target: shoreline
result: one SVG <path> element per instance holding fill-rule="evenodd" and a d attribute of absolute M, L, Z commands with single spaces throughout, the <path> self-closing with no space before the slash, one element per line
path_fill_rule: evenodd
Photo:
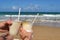
<path fill-rule="evenodd" d="M 52 27 L 56 27 L 60 28 L 60 22 L 48 22 L 44 21 L 44 22 L 39 21 L 35 21 L 33 25 L 34 27 L 34 25 L 37 26 L 45 26 Z M 0 21 L 0 23 L 2 22 L 4 21 Z M 31 22 L 30 20 L 29 22 Z"/>

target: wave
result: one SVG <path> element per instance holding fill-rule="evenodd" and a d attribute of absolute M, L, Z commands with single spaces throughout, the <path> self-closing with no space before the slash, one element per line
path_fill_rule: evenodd
<path fill-rule="evenodd" d="M 43 16 L 50 17 L 60 17 L 60 15 L 56 14 L 57 15 L 47 14 L 43 14 Z"/>
<path fill-rule="evenodd" d="M 60 15 L 56 14 L 58 15 L 46 14 L 42 14 L 44 15 L 39 15 L 38 17 L 44 16 L 45 17 L 60 17 Z M 35 17 L 37 15 L 20 15 L 20 17 Z M 9 16 L 15 17 L 19 16 L 17 15 L 4 15 L 9 17 L 11 17 Z"/>
<path fill-rule="evenodd" d="M 47 20 L 52 21 L 60 21 L 60 15 L 56 14 L 58 15 L 48 14 L 42 14 L 44 15 L 39 15 L 38 18 L 38 20 L 42 20 L 49 21 Z M 10 17 L 15 20 L 16 18 L 17 20 L 18 15 L 0 15 L 0 20 L 6 20 L 10 18 Z M 33 20 L 35 16 L 36 18 L 36 15 L 20 15 L 20 18 L 24 20 L 31 20 L 29 19 Z"/>
<path fill-rule="evenodd" d="M 39 15 L 35 22 L 34 21 L 35 25 L 44 25 L 56 27 L 60 27 L 60 15 L 56 15 L 46 14 L 42 14 L 44 15 Z M 17 19 L 18 15 L 0 15 L 0 21 L 3 21 L 11 19 L 9 18 L 11 17 L 13 21 Z M 32 21 L 30 22 L 32 22 L 36 15 L 20 15 L 20 20 Z"/>

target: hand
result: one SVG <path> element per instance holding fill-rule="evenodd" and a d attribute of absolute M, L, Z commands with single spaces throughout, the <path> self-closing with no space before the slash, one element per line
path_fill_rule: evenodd
<path fill-rule="evenodd" d="M 24 40 L 31 40 L 32 38 L 32 32 L 27 32 L 27 31 L 22 28 L 24 27 L 21 27 L 20 29 L 20 33 L 19 31 L 21 39 Z"/>
<path fill-rule="evenodd" d="M 26 35 L 27 33 L 21 26 L 20 30 L 19 35 L 20 33 L 20 37 L 23 39 Z"/>
<path fill-rule="evenodd" d="M 10 38 L 9 35 L 9 27 L 12 23 L 12 21 L 8 20 L 9 21 L 0 22 L 0 33 L 3 33 L 1 34 L 0 35 L 0 39 L 3 40 L 4 38 L 2 37 L 8 37 L 5 39 L 9 39 Z"/>
<path fill-rule="evenodd" d="M 4 21 L 0 23 L 0 32 L 2 32 L 6 30 L 8 31 L 9 29 L 9 27 L 12 23 L 12 21 L 8 20 L 9 21 Z"/>

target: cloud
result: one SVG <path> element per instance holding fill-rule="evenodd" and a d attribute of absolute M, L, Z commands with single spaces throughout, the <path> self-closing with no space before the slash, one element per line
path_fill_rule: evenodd
<path fill-rule="evenodd" d="M 12 10 L 13 8 L 14 10 L 18 8 L 16 6 L 12 6 Z"/>
<path fill-rule="evenodd" d="M 37 4 L 33 4 L 35 5 L 31 4 L 29 5 L 28 6 L 23 9 L 25 10 L 37 11 L 35 10 L 39 11 L 40 10 L 40 6 Z"/>

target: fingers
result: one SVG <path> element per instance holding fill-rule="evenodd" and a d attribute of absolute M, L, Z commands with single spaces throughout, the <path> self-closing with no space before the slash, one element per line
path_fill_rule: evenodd
<path fill-rule="evenodd" d="M 0 29 L 6 26 L 6 24 L 11 25 L 12 23 L 12 21 L 10 20 L 6 21 L 4 21 L 0 23 Z"/>
<path fill-rule="evenodd" d="M 10 25 L 12 24 L 12 20 L 10 20 L 6 21 L 7 24 Z"/>
<path fill-rule="evenodd" d="M 8 31 L 9 30 L 4 30 L 0 29 L 0 32 L 3 33 Z"/>
<path fill-rule="evenodd" d="M 13 36 L 9 35 L 6 37 L 6 40 L 13 40 Z"/>
<path fill-rule="evenodd" d="M 6 22 L 1 22 L 0 24 L 0 28 L 3 28 L 4 27 Z"/>
<path fill-rule="evenodd" d="M 0 32 L 4 32 L 9 31 L 9 27 L 12 23 L 12 21 L 10 20 L 6 21 L 4 21 L 0 23 Z"/>
<path fill-rule="evenodd" d="M 0 32 L 3 33 L 5 33 L 1 36 L 7 35 L 9 35 L 8 28 L 9 30 L 9 27 L 12 23 L 12 21 L 10 20 L 2 22 L 0 24 Z M 6 39 L 7 40 L 13 40 L 13 37 L 9 36 L 7 36 Z M 4 40 L 4 38 L 0 37 L 0 40 Z"/>
<path fill-rule="evenodd" d="M 22 40 L 31 40 L 32 38 L 32 32 L 28 32 L 26 31 L 22 28 L 20 31 L 20 36 Z"/>
<path fill-rule="evenodd" d="M 0 37 L 0 40 L 4 40 L 4 38 L 2 37 Z"/>

